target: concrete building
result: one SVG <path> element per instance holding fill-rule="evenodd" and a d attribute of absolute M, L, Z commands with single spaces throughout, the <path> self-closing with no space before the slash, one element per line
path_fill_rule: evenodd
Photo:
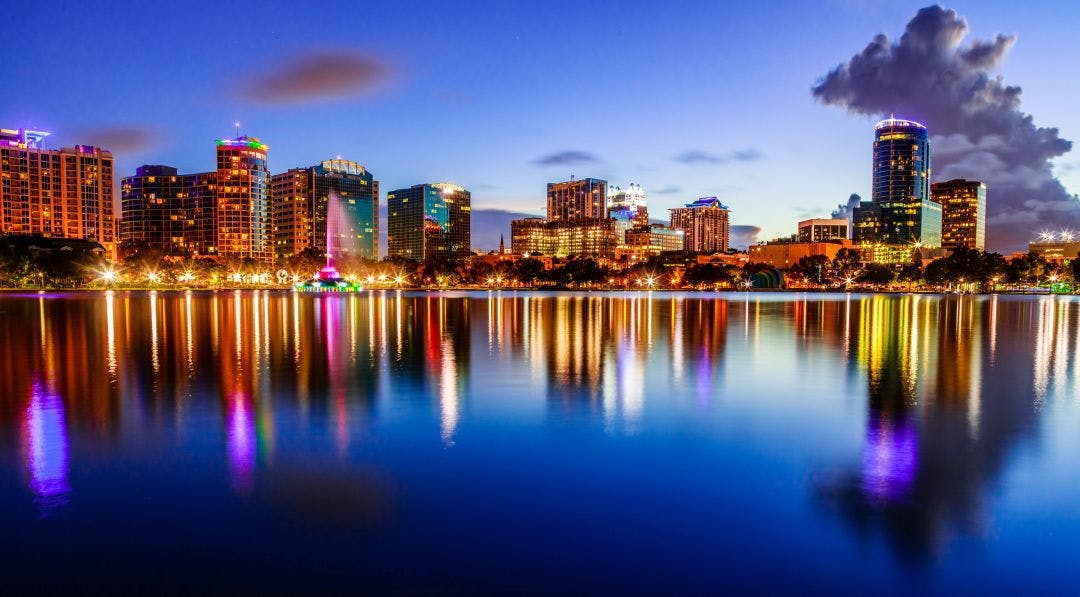
<path fill-rule="evenodd" d="M 682 229 L 685 233 L 684 242 L 685 250 L 697 253 L 711 253 L 726 252 L 729 247 L 729 209 L 715 197 L 705 197 L 688 204 L 684 207 L 671 209 L 670 228 Z"/>
<path fill-rule="evenodd" d="M 646 195 L 641 186 L 635 183 L 630 183 L 626 190 L 614 185 L 608 188 L 608 214 L 612 217 L 627 219 L 631 222 L 633 227 L 643 227 L 649 225 Z"/>
<path fill-rule="evenodd" d="M 116 241 L 113 156 L 108 150 L 86 145 L 57 149 L 45 149 L 43 140 L 51 133 L 22 129 L 0 129 L 0 235 L 39 235 L 52 238 L 89 239 L 101 244 L 109 255 L 115 255 Z"/>
<path fill-rule="evenodd" d="M 590 178 L 586 178 L 547 184 L 547 219 L 552 222 L 568 220 L 585 219 L 598 219 L 607 217 L 607 182 L 603 180 Z"/>
<path fill-rule="evenodd" d="M 135 176 L 123 177 L 121 187 L 121 213 L 119 240 L 126 245 L 149 247 L 169 255 L 212 256 L 216 254 L 216 238 L 214 229 L 216 185 L 216 172 L 180 175 L 176 168 L 163 165 L 144 165 L 137 168 Z"/>
<path fill-rule="evenodd" d="M 782 242 L 768 243 L 751 246 L 749 250 L 749 263 L 766 263 L 778 268 L 785 269 L 795 265 L 801 258 L 816 255 L 823 255 L 832 261 L 843 248 L 852 248 L 853 244 L 848 239 L 837 239 L 827 242 Z"/>
<path fill-rule="evenodd" d="M 849 222 L 845 219 L 829 219 L 818 218 L 800 221 L 798 224 L 797 238 L 799 242 L 809 243 L 818 242 L 824 242 L 837 239 L 847 239 Z"/>
<path fill-rule="evenodd" d="M 942 248 L 950 250 L 962 247 L 984 251 L 986 246 L 986 185 L 979 181 L 971 181 L 963 179 L 956 179 L 931 185 L 933 200 L 942 205 Z"/>
<path fill-rule="evenodd" d="M 614 258 L 616 245 L 615 219 L 601 218 L 554 221 L 546 221 L 541 218 L 525 218 L 511 222 L 511 240 L 513 252 L 523 254 L 542 254 L 561 258 L 576 255 L 588 256 L 600 259 Z"/>
<path fill-rule="evenodd" d="M 273 231 L 270 179 L 267 163 L 268 146 L 255 137 L 241 136 L 234 139 L 222 139 L 217 141 L 216 199 L 216 251 L 219 256 L 243 259 L 251 259 L 263 263 L 272 263 L 275 257 Z"/>

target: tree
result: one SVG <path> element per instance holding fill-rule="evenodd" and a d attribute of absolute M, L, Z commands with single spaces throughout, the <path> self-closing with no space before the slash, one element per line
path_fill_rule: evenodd
<path fill-rule="evenodd" d="M 810 255 L 799 258 L 799 261 L 788 268 L 788 272 L 792 277 L 803 280 L 804 282 L 816 284 L 820 285 L 825 283 L 827 279 L 827 273 L 830 265 L 830 261 L 826 255 Z"/>
<path fill-rule="evenodd" d="M 696 287 L 701 286 L 715 286 L 725 284 L 731 285 L 734 281 L 734 267 L 720 264 L 694 264 L 687 268 L 683 278 L 684 282 L 689 285 Z"/>
<path fill-rule="evenodd" d="M 891 266 L 880 264 L 871 264 L 864 269 L 857 277 L 858 282 L 880 285 L 885 285 L 893 282 L 896 278 L 896 272 Z"/>
<path fill-rule="evenodd" d="M 532 285 L 544 274 L 544 264 L 541 260 L 533 258 L 525 258 L 517 260 L 513 263 L 510 269 L 510 276 L 522 285 Z"/>
<path fill-rule="evenodd" d="M 854 278 L 860 270 L 861 259 L 859 253 L 856 249 L 848 248 L 841 248 L 833 260 L 831 274 L 834 282 L 839 283 L 846 283 L 847 278 Z"/>

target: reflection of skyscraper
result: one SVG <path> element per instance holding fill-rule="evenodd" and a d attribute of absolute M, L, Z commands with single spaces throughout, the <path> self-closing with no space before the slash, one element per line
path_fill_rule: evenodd
<path fill-rule="evenodd" d="M 469 192 L 459 186 L 448 183 L 417 184 L 406 189 L 394 190 L 387 194 L 388 217 L 387 230 L 388 256 L 420 260 L 437 255 L 448 257 L 465 257 L 471 252 L 471 201 Z"/>
<path fill-rule="evenodd" d="M 1009 367 L 983 366 L 989 356 L 983 352 L 999 324 L 1005 329 L 1031 328 L 1030 309 L 1018 302 L 1004 317 L 995 305 L 974 298 L 876 297 L 860 301 L 853 316 L 859 323 L 850 341 L 855 344 L 854 359 L 866 372 L 868 398 L 864 444 L 859 468 L 837 485 L 824 488 L 823 496 L 837 500 L 844 514 L 855 526 L 882 525 L 905 558 L 921 559 L 940 549 L 954 535 L 985 533 L 984 495 L 1007 460 L 1006 452 L 1034 425 L 1036 412 L 1031 401 L 1038 391 L 1027 377 L 1014 374 L 1026 362 L 1034 361 L 1038 370 L 1039 348 L 1033 352 L 1026 336 L 1007 348 Z M 1044 326 L 1047 313 L 1042 313 L 1037 327 Z"/>
<path fill-rule="evenodd" d="M 853 212 L 853 241 L 858 242 L 880 243 L 896 245 L 909 245 L 917 242 L 928 247 L 941 246 L 942 207 L 932 200 L 930 189 L 931 157 L 929 137 L 925 125 L 912 121 L 890 118 L 876 124 L 873 158 L 872 202 L 863 201 Z"/>
<path fill-rule="evenodd" d="M 332 227 L 337 238 L 330 240 L 334 250 L 345 254 L 352 253 L 368 259 L 378 259 L 378 222 L 379 184 L 371 173 L 358 163 L 340 159 L 332 159 L 307 168 L 296 168 L 272 177 L 276 253 L 279 259 L 288 258 L 311 246 L 326 252 L 328 230 L 327 223 L 331 196 L 336 197 L 344 221 Z"/>

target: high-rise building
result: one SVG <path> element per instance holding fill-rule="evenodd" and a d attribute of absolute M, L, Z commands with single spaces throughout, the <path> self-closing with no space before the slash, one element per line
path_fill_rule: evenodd
<path fill-rule="evenodd" d="M 136 169 L 136 175 L 121 179 L 121 215 L 119 239 L 122 244 L 141 244 L 171 255 L 212 255 L 216 253 L 214 228 L 215 206 L 215 172 L 184 175 L 178 174 L 177 168 L 161 165 L 144 165 Z"/>
<path fill-rule="evenodd" d="M 634 227 L 643 227 L 649 225 L 646 196 L 641 186 L 635 183 L 630 183 L 626 190 L 616 186 L 608 187 L 608 212 L 611 217 L 620 217 L 627 218 L 632 222 Z"/>
<path fill-rule="evenodd" d="M 274 261 L 272 208 L 270 196 L 270 180 L 266 162 L 268 146 L 255 137 L 241 136 L 234 139 L 217 140 L 216 203 L 216 247 L 218 255 L 225 257 L 247 258 L 266 263 Z"/>
<path fill-rule="evenodd" d="M 612 258 L 615 254 L 616 242 L 615 220 L 610 218 L 598 218 L 552 221 L 546 221 L 540 218 L 525 218 L 511 222 L 511 232 L 512 252 L 522 254 L 539 254 L 561 258 L 571 256 L 586 256 L 602 259 Z"/>
<path fill-rule="evenodd" d="M 797 237 L 799 242 L 821 242 L 838 239 L 846 239 L 848 236 L 848 221 L 845 219 L 834 219 L 815 218 L 798 222 L 798 232 Z"/>
<path fill-rule="evenodd" d="M 471 194 L 460 186 L 447 183 L 428 183 L 392 191 L 387 194 L 388 218 L 387 226 L 388 256 L 422 260 L 431 256 L 454 257 L 467 257 L 471 252 Z"/>
<path fill-rule="evenodd" d="M 727 252 L 729 245 L 729 209 L 715 197 L 705 197 L 688 204 L 684 207 L 671 209 L 670 227 L 685 231 L 684 242 L 685 250 L 700 253 L 718 253 Z"/>
<path fill-rule="evenodd" d="M 353 253 L 368 259 L 378 259 L 379 199 L 379 183 L 360 163 L 334 158 L 306 168 L 295 168 L 271 177 L 275 247 L 278 260 L 286 259 L 311 246 L 326 252 L 328 244 L 337 255 Z"/>
<path fill-rule="evenodd" d="M 587 178 L 547 184 L 547 219 L 552 222 L 557 221 L 583 219 L 598 219 L 607 217 L 607 182 L 603 180 Z"/>
<path fill-rule="evenodd" d="M 44 148 L 43 141 L 50 133 L 20 129 L 0 129 L 0 234 L 29 234 L 51 237 L 95 240 L 111 254 L 115 252 L 114 191 L 113 157 L 110 151 L 85 145 L 53 150 Z"/>
<path fill-rule="evenodd" d="M 934 183 L 931 188 L 933 199 L 942 206 L 943 215 L 941 247 L 950 250 L 962 247 L 983 251 L 986 244 L 986 185 L 979 181 L 971 181 L 963 179 L 956 179 L 945 182 Z"/>
<path fill-rule="evenodd" d="M 893 245 L 905 245 L 920 244 L 927 247 L 938 247 L 941 243 L 942 215 L 941 206 L 933 200 L 930 190 L 931 156 L 929 137 L 925 126 L 913 121 L 890 118 L 876 124 L 873 159 L 872 201 L 864 201 L 853 211 L 853 240 L 859 243 L 877 243 Z"/>

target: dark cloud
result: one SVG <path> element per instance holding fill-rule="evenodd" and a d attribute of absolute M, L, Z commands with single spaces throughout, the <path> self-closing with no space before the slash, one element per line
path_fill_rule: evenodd
<path fill-rule="evenodd" d="M 72 142 L 79 144 L 97 146 L 117 154 L 138 154 L 146 152 L 160 144 L 163 139 L 161 133 L 151 128 L 136 126 L 103 126 L 77 130 L 72 137 Z"/>
<path fill-rule="evenodd" d="M 596 156 L 587 152 L 576 150 L 564 150 L 547 155 L 539 158 L 532 163 L 542 166 L 569 166 L 600 163 L 600 159 Z"/>
<path fill-rule="evenodd" d="M 851 220 L 852 213 L 854 208 L 857 207 L 862 200 L 861 196 L 853 192 L 849 197 L 846 203 L 838 205 L 836 210 L 832 211 L 830 215 L 833 218 L 841 218 Z"/>
<path fill-rule="evenodd" d="M 731 225 L 729 228 L 729 235 L 730 239 L 729 244 L 732 248 L 745 249 L 758 242 L 758 236 L 761 231 L 761 227 L 750 225 Z"/>
<path fill-rule="evenodd" d="M 983 180 L 988 186 L 988 241 L 993 249 L 1006 251 L 1023 248 L 1032 235 L 1044 228 L 1080 227 L 1080 203 L 1053 174 L 1050 161 L 1070 151 L 1072 143 L 1060 137 L 1056 128 L 1036 127 L 1031 116 L 1020 110 L 1021 87 L 1006 85 L 1000 76 L 992 74 L 1016 40 L 1013 36 L 998 35 L 992 40 L 978 40 L 964 45 L 969 25 L 953 11 L 935 5 L 920 10 L 907 25 L 905 32 L 895 43 L 881 33 L 848 62 L 838 66 L 817 82 L 811 93 L 820 101 L 861 115 L 880 116 L 892 113 L 925 121 L 932 135 L 934 181 L 963 177 Z"/>
<path fill-rule="evenodd" d="M 682 192 L 682 188 L 678 186 L 673 185 L 669 185 L 655 190 L 651 190 L 649 194 L 662 195 L 666 195 L 677 194 Z"/>
<path fill-rule="evenodd" d="M 735 162 L 753 162 L 761 159 L 765 156 L 759 151 L 752 148 L 737 150 L 721 155 L 714 154 L 703 150 L 693 149 L 687 150 L 674 157 L 675 161 L 685 164 L 725 164 Z"/>
<path fill-rule="evenodd" d="M 360 96 L 379 89 L 389 82 L 394 70 L 384 61 L 374 56 L 354 50 L 339 51 L 320 51 L 303 54 L 286 61 L 279 67 L 249 80 L 240 90 L 240 98 L 251 102 L 263 104 L 291 104 L 316 102 Z"/>

